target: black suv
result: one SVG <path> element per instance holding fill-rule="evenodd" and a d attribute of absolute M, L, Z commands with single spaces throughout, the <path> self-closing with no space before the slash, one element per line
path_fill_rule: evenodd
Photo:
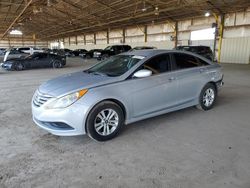
<path fill-rule="evenodd" d="M 96 58 L 99 60 L 103 60 L 111 56 L 119 54 L 123 52 L 126 52 L 130 50 L 131 48 L 131 46 L 127 45 L 111 45 L 113 46 L 109 46 L 105 48 L 102 52 L 98 53 L 98 57 Z"/>
<path fill-rule="evenodd" d="M 183 50 L 192 52 L 200 55 L 212 61 L 213 61 L 213 53 L 210 47 L 208 46 L 179 46 L 174 49 L 179 50 Z"/>

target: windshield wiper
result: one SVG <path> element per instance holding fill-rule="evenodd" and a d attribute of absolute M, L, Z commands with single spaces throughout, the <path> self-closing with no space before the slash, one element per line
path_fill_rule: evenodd
<path fill-rule="evenodd" d="M 96 75 L 107 76 L 107 74 L 100 72 L 94 71 L 96 72 L 92 72 L 92 74 Z"/>
<path fill-rule="evenodd" d="M 110 77 L 117 76 L 109 73 L 105 73 L 96 71 L 88 70 L 84 70 L 83 72 L 90 74 L 99 75 L 104 76 L 108 76 Z"/>

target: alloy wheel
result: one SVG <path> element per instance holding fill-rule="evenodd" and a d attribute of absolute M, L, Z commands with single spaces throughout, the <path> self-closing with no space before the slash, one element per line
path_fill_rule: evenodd
<path fill-rule="evenodd" d="M 203 98 L 203 104 L 207 107 L 211 106 L 213 104 L 215 97 L 215 93 L 213 89 L 212 88 L 208 88 L 204 93 Z"/>
<path fill-rule="evenodd" d="M 95 130 L 98 134 L 103 136 L 107 136 L 111 134 L 117 129 L 119 122 L 119 118 L 118 114 L 115 110 L 111 109 L 105 109 L 98 113 L 97 115 L 94 122 L 94 126 Z"/>

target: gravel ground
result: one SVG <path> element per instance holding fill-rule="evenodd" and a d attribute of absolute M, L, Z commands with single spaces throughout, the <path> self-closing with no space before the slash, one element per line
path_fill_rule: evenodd
<path fill-rule="evenodd" d="M 215 108 L 206 112 L 200 111 L 193 107 L 135 123 L 124 127 L 121 134 L 113 140 L 103 143 L 97 143 L 86 136 L 64 137 L 54 136 L 39 128 L 31 120 L 31 98 L 36 88 L 45 81 L 56 76 L 80 70 L 96 62 L 92 60 L 85 61 L 77 58 L 70 58 L 66 67 L 58 70 L 50 69 L 29 70 L 17 72 L 0 70 L 0 188 L 21 187 L 25 188 L 34 187 L 48 188 L 69 187 L 103 188 L 118 187 L 123 188 L 132 187 L 150 188 L 154 187 L 183 188 L 250 188 L 250 118 L 249 114 L 250 99 L 250 65 L 223 65 L 225 74 L 225 85 L 220 94 Z"/>

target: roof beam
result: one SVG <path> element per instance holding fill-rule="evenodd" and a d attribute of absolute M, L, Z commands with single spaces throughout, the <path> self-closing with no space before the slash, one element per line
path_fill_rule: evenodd
<path fill-rule="evenodd" d="M 23 9 L 20 13 L 14 20 L 7 29 L 4 33 L 1 38 L 4 38 L 5 36 L 12 27 L 16 22 L 22 15 L 33 1 L 34 0 L 30 0 Z"/>

